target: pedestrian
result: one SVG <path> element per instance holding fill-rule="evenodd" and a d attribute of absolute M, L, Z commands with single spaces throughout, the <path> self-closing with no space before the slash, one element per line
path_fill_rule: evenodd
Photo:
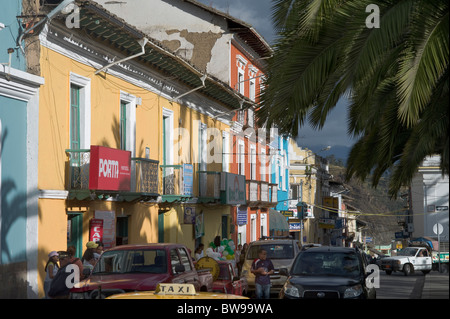
<path fill-rule="evenodd" d="M 45 268 L 46 276 L 44 281 L 44 285 L 45 299 L 49 299 L 48 292 L 50 288 L 51 283 L 54 277 L 57 273 L 59 268 L 58 262 L 59 258 L 59 254 L 55 251 L 53 251 L 48 254 L 49 259 L 46 264 Z"/>
<path fill-rule="evenodd" d="M 83 269 L 83 265 L 82 261 L 78 258 L 75 257 L 76 253 L 76 249 L 75 246 L 69 246 L 67 250 L 67 254 L 69 255 L 69 262 L 78 266 L 79 270 L 79 275 L 80 277 L 78 279 L 80 282 L 83 278 L 84 280 Z"/>
<path fill-rule="evenodd" d="M 59 254 L 60 267 L 58 271 L 54 277 L 51 282 L 49 291 L 48 292 L 48 296 L 52 299 L 68 299 L 70 294 L 71 287 L 67 284 L 68 277 L 73 274 L 73 270 L 67 268 L 73 263 L 70 262 L 71 256 L 67 251 L 61 251 L 57 254 Z"/>
<path fill-rule="evenodd" d="M 235 260 L 238 271 L 238 274 L 242 273 L 241 272 L 240 258 L 242 251 L 242 245 L 240 244 L 238 244 L 237 248 L 234 255 L 235 256 Z"/>
<path fill-rule="evenodd" d="M 198 260 L 203 257 L 204 257 L 204 244 L 202 243 L 201 242 L 195 251 L 195 259 Z"/>
<path fill-rule="evenodd" d="M 239 259 L 238 268 L 241 272 L 244 263 L 245 261 L 245 256 L 248 249 L 248 247 L 247 243 L 244 243 L 243 247 L 242 245 L 242 248 Z M 240 276 L 240 273 L 239 274 Z"/>
<path fill-rule="evenodd" d="M 94 253 L 94 257 L 96 260 L 100 259 L 100 257 L 102 254 L 104 250 L 104 246 L 103 242 L 99 241 L 98 243 L 97 241 L 97 248 L 96 248 Z"/>
<path fill-rule="evenodd" d="M 97 260 L 95 258 L 94 253 L 95 255 L 95 250 L 93 249 L 87 249 L 84 254 L 82 259 L 83 261 L 83 269 L 89 269 L 91 273 Z"/>
<path fill-rule="evenodd" d="M 255 289 L 257 299 L 270 299 L 270 288 L 271 286 L 270 275 L 274 273 L 274 267 L 270 259 L 267 258 L 267 251 L 261 248 L 258 252 L 258 258 L 254 260 L 251 267 L 251 271 L 255 276 Z"/>

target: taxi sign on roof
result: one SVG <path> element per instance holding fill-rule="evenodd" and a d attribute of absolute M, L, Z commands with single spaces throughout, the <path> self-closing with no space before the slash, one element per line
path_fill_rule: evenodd
<path fill-rule="evenodd" d="M 194 295 L 197 293 L 193 284 L 185 284 L 165 283 L 161 283 L 156 287 L 155 294 L 162 295 Z"/>

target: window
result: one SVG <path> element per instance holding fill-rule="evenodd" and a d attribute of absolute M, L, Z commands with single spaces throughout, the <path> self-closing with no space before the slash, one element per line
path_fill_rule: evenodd
<path fill-rule="evenodd" d="M 121 101 L 120 108 L 120 149 L 123 150 L 127 150 L 127 142 L 126 144 L 127 138 L 127 105 L 125 102 Z"/>
<path fill-rule="evenodd" d="M 240 94 L 245 95 L 245 87 L 244 76 L 244 72 L 241 70 L 239 70 L 238 73 L 238 83 L 239 93 L 242 93 Z"/>
<path fill-rule="evenodd" d="M 199 123 L 199 170 L 202 171 L 206 171 L 207 167 L 206 168 L 207 158 L 207 125 L 203 123 Z"/>
<path fill-rule="evenodd" d="M 249 81 L 250 88 L 249 89 L 250 92 L 249 93 L 250 96 L 248 97 L 253 101 L 255 101 L 256 91 L 255 79 L 253 79 Z"/>
<path fill-rule="evenodd" d="M 136 97 L 129 94 L 125 92 L 121 91 L 120 94 L 119 127 L 120 145 L 118 145 L 122 150 L 126 150 L 131 152 L 133 157 L 135 153 L 135 137 L 136 133 L 135 129 L 136 125 Z"/>
<path fill-rule="evenodd" d="M 251 161 L 251 166 L 250 179 L 252 180 L 256 180 L 256 151 L 254 146 L 252 146 L 250 147 Z"/>
<path fill-rule="evenodd" d="M 176 249 L 172 249 L 170 252 L 171 263 L 172 271 L 175 275 L 176 274 L 175 267 L 180 264 L 180 260 L 178 255 Z"/>
<path fill-rule="evenodd" d="M 80 149 L 80 93 L 81 89 L 78 85 L 71 84 L 70 89 L 70 148 L 74 150 Z"/>
<path fill-rule="evenodd" d="M 190 271 L 192 270 L 191 265 L 189 258 L 190 258 L 188 254 L 186 253 L 185 249 L 181 248 L 179 249 L 178 250 L 181 257 L 181 262 L 184 267 L 185 267 L 185 271 Z"/>
<path fill-rule="evenodd" d="M 230 138 L 229 133 L 224 131 L 222 134 L 222 143 L 223 141 L 222 148 L 222 171 L 225 172 L 229 172 L 229 162 L 230 142 Z"/>
<path fill-rule="evenodd" d="M 245 175 L 245 149 L 244 142 L 241 140 L 239 140 L 238 149 L 238 174 L 241 175 Z"/>
<path fill-rule="evenodd" d="M 261 164 L 260 171 L 261 177 L 261 181 L 266 181 L 266 149 L 262 148 L 261 151 L 260 160 Z"/>
<path fill-rule="evenodd" d="M 90 83 L 90 79 L 71 73 L 70 76 L 70 93 L 69 128 L 69 137 L 70 143 L 69 148 L 74 149 L 86 149 L 90 148 L 91 142 L 90 144 L 91 110 L 91 104 L 90 100 L 91 94 Z"/>

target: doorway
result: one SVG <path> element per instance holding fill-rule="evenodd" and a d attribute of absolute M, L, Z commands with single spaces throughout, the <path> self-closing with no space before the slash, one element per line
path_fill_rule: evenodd
<path fill-rule="evenodd" d="M 83 213 L 67 213 L 68 217 L 67 224 L 67 247 L 72 246 L 76 247 L 76 253 L 75 258 L 81 258 L 83 253 L 82 239 Z"/>

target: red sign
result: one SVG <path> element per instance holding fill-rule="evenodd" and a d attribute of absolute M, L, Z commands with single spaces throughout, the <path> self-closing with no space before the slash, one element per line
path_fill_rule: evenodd
<path fill-rule="evenodd" d="M 95 241 L 93 242 L 103 241 L 103 219 L 91 219 L 89 229 L 90 229 L 89 236 L 89 241 Z"/>
<path fill-rule="evenodd" d="M 130 191 L 131 152 L 99 146 L 91 146 L 90 155 L 90 163 L 89 186 L 89 190 L 101 190 L 124 191 Z"/>

